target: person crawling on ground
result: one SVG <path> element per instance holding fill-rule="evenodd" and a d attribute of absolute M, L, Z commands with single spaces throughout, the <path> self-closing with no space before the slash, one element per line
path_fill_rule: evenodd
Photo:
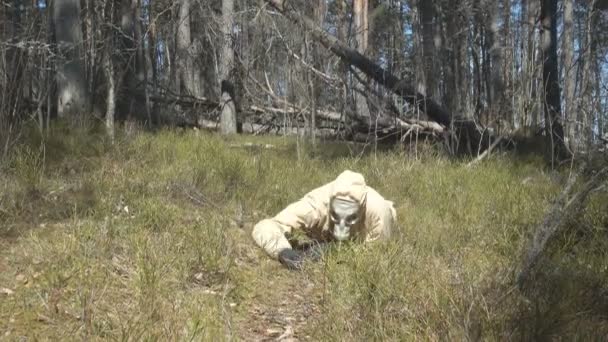
<path fill-rule="evenodd" d="M 375 190 L 367 185 L 362 174 L 345 169 L 335 180 L 311 191 L 297 201 L 289 205 L 272 218 L 263 219 L 254 226 L 252 236 L 256 244 L 270 256 L 289 269 L 296 270 L 301 269 L 306 253 L 293 248 L 286 236 L 299 229 L 314 241 L 324 244 L 333 241 L 354 241 L 369 242 L 390 239 L 397 217 L 393 202 L 385 199 Z"/>

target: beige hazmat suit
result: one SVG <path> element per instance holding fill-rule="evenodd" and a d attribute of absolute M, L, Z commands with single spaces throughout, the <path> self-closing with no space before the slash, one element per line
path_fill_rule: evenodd
<path fill-rule="evenodd" d="M 258 246 L 264 249 L 267 254 L 276 259 L 280 250 L 292 248 L 285 235 L 291 233 L 293 229 L 301 229 L 309 236 L 318 241 L 327 241 L 332 239 L 332 229 L 334 224 L 330 217 L 330 202 L 332 198 L 340 198 L 355 201 L 360 205 L 360 219 L 351 228 L 351 238 L 366 242 L 389 238 L 397 218 L 393 202 L 384 199 L 377 191 L 366 185 L 364 178 L 360 173 L 346 170 L 337 177 L 334 181 L 312 190 L 299 200 L 289 205 L 274 217 L 269 219 L 265 219 L 256 224 L 252 232 L 252 236 Z"/>

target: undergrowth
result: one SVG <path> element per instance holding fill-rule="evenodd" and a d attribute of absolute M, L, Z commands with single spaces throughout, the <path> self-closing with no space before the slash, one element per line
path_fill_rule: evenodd
<path fill-rule="evenodd" d="M 33 132 L 0 166 L 0 290 L 0 339 L 103 340 L 203 340 L 252 339 L 267 328 L 253 326 L 270 322 L 258 319 L 260 306 L 272 310 L 305 293 L 316 309 L 296 333 L 301 340 L 432 340 L 591 339 L 608 334 L 606 285 L 608 278 L 608 202 L 606 194 L 595 193 L 585 211 L 568 232 L 559 236 L 545 259 L 535 295 L 522 295 L 513 284 L 525 244 L 560 190 L 567 171 L 548 171 L 537 159 L 524 161 L 505 155 L 495 156 L 473 167 L 466 167 L 466 161 L 453 161 L 430 149 L 415 155 L 398 148 L 375 152 L 374 147 L 325 142 L 318 149 L 284 137 L 221 137 L 197 131 L 167 131 L 121 136 L 111 145 L 97 129 L 72 131 L 57 126 L 44 139 Z M 345 168 L 363 173 L 368 183 L 396 204 L 399 220 L 397 235 L 391 242 L 368 245 L 345 244 L 331 247 L 320 262 L 308 263 L 303 273 L 288 272 L 253 245 L 249 234 L 254 223 L 275 213 L 310 190 L 335 178 Z M 311 292 L 302 292 L 305 284 L 311 284 Z"/>

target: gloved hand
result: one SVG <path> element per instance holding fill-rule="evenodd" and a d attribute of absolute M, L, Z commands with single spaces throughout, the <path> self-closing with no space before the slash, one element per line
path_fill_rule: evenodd
<path fill-rule="evenodd" d="M 280 251 L 278 255 L 278 260 L 287 268 L 291 270 L 301 270 L 303 263 L 303 255 L 297 251 L 287 248 Z"/>
<path fill-rule="evenodd" d="M 323 255 L 324 255 L 329 252 L 328 251 L 330 247 L 330 244 L 326 242 L 321 242 L 323 243 L 316 243 L 312 245 L 306 250 L 304 252 L 304 258 L 308 259 L 314 262 L 320 261 Z"/>

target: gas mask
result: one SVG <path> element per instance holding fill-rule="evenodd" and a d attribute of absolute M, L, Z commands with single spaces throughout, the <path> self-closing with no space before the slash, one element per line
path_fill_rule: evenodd
<path fill-rule="evenodd" d="M 336 240 L 340 241 L 349 240 L 351 233 L 351 229 L 358 221 L 360 217 L 360 207 L 359 203 L 345 199 L 339 198 L 333 198 L 330 202 L 330 218 L 334 225 L 332 234 Z"/>

